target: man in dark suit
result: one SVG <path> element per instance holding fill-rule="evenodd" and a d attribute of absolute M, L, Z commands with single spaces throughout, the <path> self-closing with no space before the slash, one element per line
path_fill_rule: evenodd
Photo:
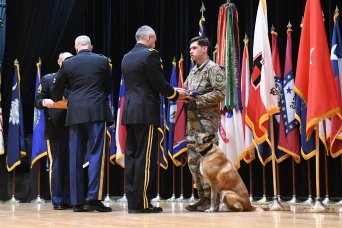
<path fill-rule="evenodd" d="M 40 109 L 44 109 L 45 117 L 45 123 L 44 136 L 48 144 L 48 153 L 50 164 L 50 187 L 53 206 L 54 210 L 62 210 L 67 208 L 70 203 L 69 167 L 68 129 L 65 126 L 66 110 L 62 109 L 52 109 L 54 103 L 51 97 L 50 89 L 56 77 L 55 73 L 48 74 L 42 77 L 38 92 L 35 99 L 35 106 Z M 60 68 L 64 60 L 72 56 L 68 51 L 60 54 L 57 62 Z M 63 95 L 67 96 L 67 90 Z"/>
<path fill-rule="evenodd" d="M 125 175 L 128 204 L 128 213 L 155 213 L 162 212 L 162 208 L 158 207 L 153 207 L 150 201 L 152 196 L 151 192 L 155 179 L 157 160 L 157 139 L 157 127 L 160 123 L 160 94 L 171 100 L 184 99 L 188 97 L 184 94 L 177 91 L 166 81 L 162 72 L 161 61 L 159 54 L 155 49 L 156 34 L 152 28 L 148 26 L 142 26 L 137 31 L 135 36 L 137 42 L 133 49 L 124 56 L 121 66 L 126 88 L 126 97 L 123 109 L 122 118 L 122 124 L 126 125 L 127 135 L 125 153 Z"/>
<path fill-rule="evenodd" d="M 74 206 L 74 212 L 92 211 L 111 212 L 112 208 L 104 206 L 102 202 L 105 153 L 104 147 L 106 122 L 112 122 L 113 120 L 107 97 L 112 90 L 112 79 L 108 59 L 104 57 L 91 52 L 92 48 L 91 42 L 89 37 L 83 35 L 76 38 L 75 43 L 75 47 L 77 55 L 63 62 L 63 64 L 57 75 L 56 80 L 52 87 L 51 93 L 54 101 L 61 100 L 65 86 L 70 90 L 66 120 L 66 126 L 69 126 L 70 173 L 71 204 Z M 82 168 L 84 155 L 88 150 L 89 155 L 88 184 L 88 189 L 85 202 L 84 202 L 83 179 L 83 170 Z"/>

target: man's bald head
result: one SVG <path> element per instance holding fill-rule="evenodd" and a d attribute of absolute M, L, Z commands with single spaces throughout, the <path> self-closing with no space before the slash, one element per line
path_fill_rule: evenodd
<path fill-rule="evenodd" d="M 59 54 L 59 58 L 58 58 L 57 62 L 60 67 L 62 66 L 62 62 L 66 59 L 72 56 L 74 56 L 69 52 L 63 52 Z"/>

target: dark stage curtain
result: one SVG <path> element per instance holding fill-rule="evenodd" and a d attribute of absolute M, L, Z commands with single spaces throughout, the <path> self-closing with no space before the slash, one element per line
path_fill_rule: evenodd
<path fill-rule="evenodd" d="M 13 72 L 13 61 L 18 58 L 21 68 L 21 90 L 24 112 L 25 130 L 27 135 L 32 133 L 34 89 L 35 81 L 35 64 L 40 56 L 42 60 L 42 74 L 54 72 L 58 69 L 56 62 L 59 53 L 63 51 L 73 52 L 74 39 L 79 35 L 86 34 L 91 37 L 94 47 L 94 52 L 106 55 L 112 59 L 115 90 L 113 94 L 117 97 L 121 72 L 120 67 L 122 56 L 131 49 L 135 43 L 134 35 L 138 27 L 145 24 L 149 25 L 155 29 L 158 38 L 156 48 L 159 52 L 163 60 L 165 76 L 168 80 L 171 73 L 171 63 L 174 56 L 178 60 L 182 53 L 185 60 L 185 76 L 189 70 L 189 40 L 198 34 L 199 27 L 198 22 L 201 16 L 200 11 L 202 0 L 71 0 L 58 1 L 53 0 L 9 0 L 7 4 L 7 14 L 6 41 L 2 82 L 2 98 L 4 130 L 6 135 L 7 130 Z M 301 31 L 299 25 L 304 14 L 305 0 L 269 1 L 267 2 L 268 10 L 268 22 L 269 28 L 274 25 L 279 35 L 279 47 L 282 69 L 284 64 L 286 41 L 286 26 L 290 20 L 293 26 L 293 62 L 295 70 L 300 35 Z M 258 0 L 232 0 L 238 9 L 241 44 L 245 33 L 249 36 L 249 53 L 252 54 L 254 27 Z M 206 18 L 206 33 L 212 44 L 210 56 L 216 43 L 218 10 L 220 5 L 226 2 L 222 0 L 204 0 L 206 10 L 204 14 Z M 341 160 L 337 159 L 329 159 L 330 175 L 330 195 L 341 197 L 342 188 L 341 177 Z M 336 4 L 341 10 L 342 4 L 339 0 L 321 0 L 328 39 L 330 43 L 333 24 L 333 14 Z M 288 158 L 281 166 L 281 194 L 291 196 L 291 162 Z M 306 161 L 302 158 L 302 163 L 297 167 L 298 181 L 298 195 L 307 196 L 306 177 Z M 261 166 L 256 159 L 253 163 L 254 185 L 254 195 L 261 195 Z M 171 170 L 162 171 L 162 180 L 161 192 L 162 196 L 167 197 L 171 195 Z M 122 180 L 116 177 L 121 175 L 123 169 L 110 167 L 116 175 L 112 175 L 113 187 L 112 194 L 122 194 Z M 185 195 L 189 196 L 191 189 L 191 176 L 185 166 Z M 270 163 L 267 167 L 267 191 L 270 197 L 273 193 Z M 248 165 L 243 165 L 240 171 L 248 187 Z M 179 193 L 179 187 L 177 183 L 176 193 Z"/>

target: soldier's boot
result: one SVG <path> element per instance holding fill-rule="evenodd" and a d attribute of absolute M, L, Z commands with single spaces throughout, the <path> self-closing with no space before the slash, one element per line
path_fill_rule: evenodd
<path fill-rule="evenodd" d="M 189 211 L 198 211 L 198 208 L 207 202 L 209 202 L 209 199 L 207 198 L 200 198 L 196 203 L 192 204 L 186 206 L 185 209 Z M 210 204 L 209 205 L 210 207 Z"/>
<path fill-rule="evenodd" d="M 198 206 L 196 211 L 203 212 L 210 208 L 210 199 L 208 198 L 202 198 L 205 199 L 203 203 L 199 206 Z"/>

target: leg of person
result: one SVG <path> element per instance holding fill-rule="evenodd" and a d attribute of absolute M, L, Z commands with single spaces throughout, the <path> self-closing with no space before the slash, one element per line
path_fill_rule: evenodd
<path fill-rule="evenodd" d="M 63 157 L 61 153 L 61 146 L 59 138 L 51 138 L 49 141 L 49 146 L 48 150 L 51 155 L 51 169 L 52 167 L 51 174 L 51 195 L 52 203 L 54 207 L 55 210 L 62 210 L 63 208 L 63 187 L 62 189 L 63 183 L 63 166 L 62 168 L 63 162 Z"/>
<path fill-rule="evenodd" d="M 188 166 L 197 189 L 199 199 L 196 203 L 188 205 L 185 208 L 190 211 L 197 211 L 198 207 L 204 204 L 209 204 L 210 195 L 206 197 L 205 196 L 205 192 L 203 188 L 199 166 L 199 161 L 200 157 L 194 151 L 190 150 L 189 149 L 189 153 Z"/>
<path fill-rule="evenodd" d="M 82 167 L 83 163 L 83 154 L 86 150 L 86 146 L 85 139 L 86 138 L 85 131 L 85 124 L 78 124 L 76 125 L 71 125 L 69 128 L 69 149 L 70 183 L 70 201 L 74 208 L 74 212 L 82 212 L 86 211 L 83 206 L 84 204 L 84 199 L 83 178 L 83 171 Z"/>
<path fill-rule="evenodd" d="M 133 196 L 133 200 L 134 208 L 138 208 L 135 210 L 129 211 L 129 213 L 155 213 L 162 212 L 162 208 L 158 207 L 149 207 L 152 206 L 149 201 L 148 194 L 151 176 L 151 159 L 153 143 L 154 139 L 157 135 L 156 131 L 155 126 L 151 125 L 133 125 L 137 140 L 137 145 L 135 165 L 134 174 Z M 155 164 L 152 165 L 155 167 Z"/>
<path fill-rule="evenodd" d="M 128 203 L 128 211 L 135 210 L 140 209 L 138 208 L 134 208 L 133 188 L 134 184 L 134 177 L 135 161 L 137 146 L 136 140 L 136 136 L 134 131 L 134 127 L 131 125 L 126 125 L 126 132 L 127 134 L 125 148 L 125 167 L 124 171 L 125 179 L 126 195 Z"/>
<path fill-rule="evenodd" d="M 100 121 L 96 122 L 86 123 L 86 130 L 88 133 L 88 139 L 89 161 L 89 166 L 88 175 L 89 179 L 87 195 L 85 210 L 91 211 L 95 210 L 101 212 L 108 212 L 112 211 L 112 209 L 103 205 L 101 201 L 103 197 L 104 174 L 105 160 L 105 146 L 104 148 L 106 131 L 105 126 L 105 122 Z"/>
<path fill-rule="evenodd" d="M 62 135 L 61 146 L 61 151 L 63 155 L 62 154 L 63 164 L 62 163 L 63 170 L 62 174 L 63 178 L 63 187 L 62 185 L 63 191 L 63 205 L 64 209 L 70 207 L 70 177 L 69 158 L 69 133 L 67 129 L 65 129 L 61 135 Z"/>

